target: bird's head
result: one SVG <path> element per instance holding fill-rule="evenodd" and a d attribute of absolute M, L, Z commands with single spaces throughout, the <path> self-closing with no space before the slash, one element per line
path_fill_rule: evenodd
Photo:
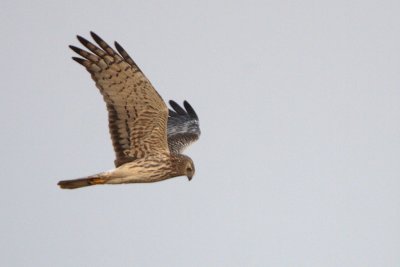
<path fill-rule="evenodd" d="M 183 155 L 173 155 L 173 165 L 175 165 L 175 175 L 178 176 L 187 176 L 188 180 L 190 181 L 194 175 L 195 173 L 195 167 L 193 162 L 192 159 L 187 156 Z"/>
<path fill-rule="evenodd" d="M 185 170 L 186 174 L 187 177 L 189 181 L 191 180 L 195 173 L 195 167 L 193 161 L 190 159 L 191 160 L 187 161 Z"/>

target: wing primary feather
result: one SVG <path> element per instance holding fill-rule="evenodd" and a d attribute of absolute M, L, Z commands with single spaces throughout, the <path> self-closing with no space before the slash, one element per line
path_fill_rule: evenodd
<path fill-rule="evenodd" d="M 114 56 L 115 54 L 114 50 L 101 38 L 95 33 L 92 30 L 90 33 L 92 37 L 99 46 L 111 56 Z"/>
<path fill-rule="evenodd" d="M 75 52 L 81 56 L 93 62 L 97 62 L 100 61 L 100 58 L 97 56 L 86 51 L 72 45 L 68 46 Z"/>
<path fill-rule="evenodd" d="M 134 61 L 126 51 L 119 43 L 115 41 L 114 44 L 117 50 L 124 59 L 132 66 L 140 70 L 140 69 Z"/>
<path fill-rule="evenodd" d="M 85 67 L 88 67 L 85 65 L 85 61 L 86 62 L 88 61 L 82 58 L 76 57 L 72 57 L 73 60 L 82 65 Z"/>
<path fill-rule="evenodd" d="M 80 43 L 90 50 L 92 52 L 98 56 L 101 57 L 105 55 L 106 53 L 102 50 L 100 49 L 96 46 L 86 39 L 78 35 L 77 34 L 77 39 L 78 39 Z"/>
<path fill-rule="evenodd" d="M 184 106 L 187 112 L 190 116 L 191 117 L 197 120 L 198 120 L 198 117 L 196 113 L 190 104 L 185 100 L 184 102 Z"/>
<path fill-rule="evenodd" d="M 177 113 L 181 115 L 185 115 L 187 114 L 185 110 L 178 104 L 175 101 L 171 100 L 170 99 L 169 103 L 171 106 L 175 111 Z"/>
<path fill-rule="evenodd" d="M 170 109 L 169 110 L 169 116 L 174 117 L 178 116 L 178 114 L 174 111 Z"/>

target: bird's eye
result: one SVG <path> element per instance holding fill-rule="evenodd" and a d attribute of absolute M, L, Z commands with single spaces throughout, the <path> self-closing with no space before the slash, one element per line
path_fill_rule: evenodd
<path fill-rule="evenodd" d="M 188 172 L 192 172 L 192 168 L 189 167 L 185 170 Z"/>

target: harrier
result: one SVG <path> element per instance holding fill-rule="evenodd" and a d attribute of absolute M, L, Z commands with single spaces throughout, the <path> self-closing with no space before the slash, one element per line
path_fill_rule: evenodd
<path fill-rule="evenodd" d="M 169 102 L 173 109 L 168 109 L 165 103 L 137 65 L 121 46 L 115 41 L 116 51 L 112 48 L 97 35 L 91 31 L 92 37 L 97 45 L 77 35 L 79 42 L 89 50 L 87 51 L 74 46 L 69 47 L 81 57 L 72 57 L 75 61 L 84 66 L 91 75 L 104 99 L 108 112 L 109 129 L 116 157 L 115 162 L 115 169 L 79 179 L 61 181 L 57 184 L 63 189 L 73 189 L 87 186 L 103 184 L 144 183 L 156 182 L 179 176 L 186 176 L 190 181 L 196 171 L 192 159 L 185 155 L 181 154 L 186 147 L 198 139 L 200 135 L 199 120 L 194 110 L 188 102 L 184 101 L 183 108 L 174 101 Z"/>

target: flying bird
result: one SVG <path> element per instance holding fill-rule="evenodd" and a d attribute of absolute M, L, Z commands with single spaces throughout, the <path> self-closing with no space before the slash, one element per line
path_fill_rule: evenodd
<path fill-rule="evenodd" d="M 103 184 L 146 183 L 160 181 L 179 176 L 187 176 L 190 182 L 195 172 L 195 167 L 191 158 L 182 154 L 183 150 L 200 137 L 199 119 L 191 105 L 187 101 L 183 101 L 183 107 L 173 101 L 169 101 L 171 108 L 169 109 L 161 97 L 137 65 L 121 46 L 115 41 L 116 51 L 95 33 L 90 32 L 95 44 L 80 36 L 76 37 L 87 50 L 73 46 L 69 47 L 81 57 L 72 57 L 75 61 L 84 66 L 91 76 L 104 99 L 108 112 L 109 129 L 115 153 L 115 169 L 78 179 L 61 181 L 57 184 L 63 189 L 73 189 L 87 186 Z"/>

